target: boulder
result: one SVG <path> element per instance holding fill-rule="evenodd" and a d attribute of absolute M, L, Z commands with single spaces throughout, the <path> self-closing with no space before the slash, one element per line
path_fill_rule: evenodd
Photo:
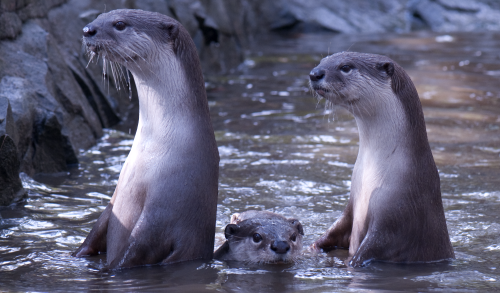
<path fill-rule="evenodd" d="M 17 135 L 17 131 L 12 113 L 12 110 L 8 99 L 4 97 L 0 97 L 0 205 L 7 205 L 20 198 L 25 194 L 21 181 L 19 177 L 20 163 L 18 156 L 18 151 L 16 145 Z"/>
<path fill-rule="evenodd" d="M 23 26 L 23 33 L 14 41 L 0 42 L 0 54 L 0 97 L 9 99 L 17 131 L 17 138 L 12 135 L 19 153 L 18 158 L 22 161 L 21 170 L 29 175 L 48 172 L 58 172 L 67 170 L 67 164 L 77 164 L 76 156 L 79 149 L 84 149 L 94 145 L 96 141 L 102 134 L 102 126 L 97 115 L 91 106 L 71 71 L 61 58 L 61 54 L 53 37 L 33 20 L 29 20 Z M 60 145 L 55 147 L 54 142 Z"/>
<path fill-rule="evenodd" d="M 0 39 L 6 39 L 4 38 L 13 39 L 21 32 L 22 26 L 22 22 L 21 20 L 16 13 L 10 12 L 0 12 Z"/>

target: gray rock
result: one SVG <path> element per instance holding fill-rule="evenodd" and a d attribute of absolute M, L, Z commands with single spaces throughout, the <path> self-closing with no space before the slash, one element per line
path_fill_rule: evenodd
<path fill-rule="evenodd" d="M 438 0 L 437 2 L 445 8 L 448 9 L 466 12 L 476 12 L 480 10 L 481 10 L 481 5 L 476 2 L 468 0 Z"/>
<path fill-rule="evenodd" d="M 17 147 L 22 163 L 21 170 L 30 175 L 37 173 L 56 172 L 67 170 L 67 165 L 77 163 L 76 154 L 77 150 L 91 147 L 102 134 L 102 127 L 98 117 L 88 102 L 82 90 L 69 69 L 61 58 L 61 54 L 55 41 L 52 36 L 32 20 L 23 25 L 23 34 L 14 41 L 0 43 L 0 51 L 4 53 L 0 57 L 0 97 L 8 98 L 12 106 L 13 116 L 18 132 Z"/>
<path fill-rule="evenodd" d="M 17 145 L 19 139 L 18 137 L 17 128 L 13 117 L 12 110 L 9 100 L 5 97 L 0 96 L 0 135 L 5 135 L 5 134 L 9 135 L 13 142 Z"/>
<path fill-rule="evenodd" d="M 26 160 L 24 169 L 31 170 L 27 173 L 34 173 L 30 156 L 33 150 L 32 142 L 33 126 L 35 119 L 35 114 L 36 96 L 30 89 L 30 84 L 29 80 L 20 77 L 10 76 L 4 76 L 0 81 L 0 99 L 9 99 L 17 132 L 17 138 L 15 141 L 18 151 L 18 157 L 22 160 Z M 29 148 L 31 152 L 27 152 Z"/>
<path fill-rule="evenodd" d="M 17 130 L 12 113 L 12 110 L 8 99 L 4 97 L 0 97 L 0 205 L 7 205 L 21 197 L 25 194 L 19 175 L 20 162 L 18 156 L 18 151 L 16 146 L 17 134 Z"/>
<path fill-rule="evenodd" d="M 424 0 L 418 2 L 415 6 L 415 13 L 417 13 L 431 29 L 438 31 L 444 23 L 445 21 L 444 15 L 445 9 L 437 3 L 429 0 Z"/>
<path fill-rule="evenodd" d="M 0 11 L 8 12 L 12 12 L 17 10 L 20 3 L 18 3 L 23 1 L 11 0 L 3 0 L 1 1 L 0 2 Z"/>
<path fill-rule="evenodd" d="M 23 1 L 18 1 L 18 6 L 23 5 L 20 3 L 24 3 L 23 7 L 18 7 L 17 13 L 23 22 L 29 20 L 27 19 L 40 18 L 45 17 L 51 8 L 58 6 L 66 2 L 66 0 L 46 0 L 42 1 L 38 0 L 25 0 Z"/>
<path fill-rule="evenodd" d="M 4 13 L 0 13 L 0 39 L 6 39 L 4 38 L 14 39 L 21 31 L 22 26 L 22 22 L 20 18 L 15 13 L 11 12 L 2 12 Z"/>
<path fill-rule="evenodd" d="M 89 23 L 93 21 L 101 12 L 101 11 L 94 9 L 89 9 L 91 10 L 87 10 L 79 14 L 78 13 L 78 18 L 82 20 L 86 23 Z"/>
<path fill-rule="evenodd" d="M 7 205 L 24 196 L 26 192 L 23 188 L 21 180 L 19 176 L 19 169 L 20 163 L 17 154 L 17 149 L 15 143 L 9 135 L 5 134 L 0 135 L 0 205 Z"/>

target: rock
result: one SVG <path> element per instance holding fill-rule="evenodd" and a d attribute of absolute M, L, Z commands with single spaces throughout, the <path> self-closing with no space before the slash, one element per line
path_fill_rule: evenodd
<path fill-rule="evenodd" d="M 22 4 L 17 2 L 21 2 L 23 1 L 13 0 L 3 0 L 1 1 L 0 2 L 0 11 L 8 12 L 12 12 L 17 10 L 18 9 L 18 5 Z"/>
<path fill-rule="evenodd" d="M 21 31 L 22 26 L 22 22 L 20 18 L 15 13 L 11 12 L 2 12 L 4 13 L 0 13 L 0 39 L 6 39 L 4 38 L 14 39 Z"/>
<path fill-rule="evenodd" d="M 76 154 L 69 141 L 68 140 L 68 136 L 62 134 L 62 127 L 55 113 L 49 113 L 53 116 L 44 117 L 40 120 L 35 121 L 35 128 L 33 142 L 35 146 L 33 157 L 33 166 L 37 173 L 55 173 L 65 171 L 67 170 L 67 165 L 76 164 L 78 163 Z"/>
<path fill-rule="evenodd" d="M 98 10 L 94 9 L 90 9 L 83 12 L 78 15 L 78 18 L 82 20 L 86 23 L 89 23 L 93 21 L 101 12 Z"/>
<path fill-rule="evenodd" d="M 473 1 L 467 0 L 438 0 L 437 2 L 442 6 L 447 9 L 460 11 L 467 12 L 477 12 L 481 9 L 481 5 Z"/>
<path fill-rule="evenodd" d="M 19 175 L 20 163 L 18 156 L 18 151 L 16 145 L 17 135 L 17 131 L 12 113 L 12 110 L 8 99 L 4 97 L 0 97 L 0 205 L 7 205 L 21 197 L 25 194 Z"/>
<path fill-rule="evenodd" d="M 23 188 L 19 173 L 20 162 L 17 156 L 17 149 L 15 143 L 9 135 L 5 134 L 0 135 L 0 205 L 7 205 L 27 194 Z"/>
<path fill-rule="evenodd" d="M 29 20 L 27 19 L 40 18 L 45 17 L 50 9 L 54 7 L 58 6 L 66 2 L 66 0 L 46 0 L 42 1 L 38 0 L 27 0 L 23 1 L 18 2 L 24 2 L 24 6 L 17 9 L 17 13 L 23 22 Z"/>
<path fill-rule="evenodd" d="M 8 134 L 13 141 L 17 146 L 18 140 L 18 135 L 17 130 L 14 119 L 12 113 L 12 109 L 9 100 L 5 97 L 0 96 L 0 135 Z"/>
<path fill-rule="evenodd" d="M 439 32 L 468 31 L 491 30 L 491 31 L 500 30 L 500 3 L 486 0 L 480 1 L 456 0 L 413 0 L 409 2 L 408 10 L 416 18 L 422 20 L 424 26 L 419 29 L 426 28 Z M 411 19 L 411 21 L 418 24 L 419 20 Z"/>
<path fill-rule="evenodd" d="M 192 4 L 195 8 L 198 1 L 182 0 L 172 0 L 168 2 L 169 11 L 171 12 L 171 16 L 180 21 L 192 37 L 197 34 L 198 27 L 198 23 L 193 12 L 190 7 Z"/>
<path fill-rule="evenodd" d="M 33 92 L 29 90 L 30 86 L 30 82 L 26 79 L 13 76 L 4 76 L 0 81 L 0 98 L 9 99 L 17 132 L 17 140 L 15 141 L 18 151 L 18 157 L 22 160 L 26 160 L 23 165 L 25 170 L 30 170 L 27 172 L 34 175 L 34 170 L 32 166 L 31 155 L 33 151 L 32 140 L 33 130 L 33 126 L 35 119 L 35 113 L 36 97 Z M 2 60 L 0 56 L 0 63 Z"/>
<path fill-rule="evenodd" d="M 442 25 L 444 24 L 445 20 L 444 15 L 445 9 L 437 3 L 429 0 L 425 0 L 423 1 L 419 1 L 415 6 L 414 10 L 418 17 L 420 17 L 431 29 L 435 30 L 439 30 Z"/>
<path fill-rule="evenodd" d="M 331 11 L 322 7 L 318 7 L 320 8 L 316 8 L 309 13 L 308 14 L 307 21 L 309 21 L 317 24 L 333 31 L 343 33 L 354 33 L 358 30 L 342 18 L 337 15 Z"/>
<path fill-rule="evenodd" d="M 14 41 L 0 43 L 0 78 L 0 97 L 8 98 L 12 107 L 14 120 L 18 131 L 18 137 L 17 148 L 22 162 L 21 170 L 31 176 L 36 173 L 57 172 L 67 170 L 67 165 L 77 163 L 76 155 L 79 149 L 85 149 L 95 144 L 97 138 L 102 135 L 102 126 L 97 115 L 91 106 L 71 71 L 62 59 L 56 42 L 51 35 L 31 19 L 23 25 L 23 34 Z"/>

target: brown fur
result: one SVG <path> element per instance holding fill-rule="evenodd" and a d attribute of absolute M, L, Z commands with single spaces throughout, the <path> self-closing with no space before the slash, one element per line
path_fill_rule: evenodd
<path fill-rule="evenodd" d="M 197 259 L 211 259 L 213 254 L 218 186 L 218 169 L 219 157 L 209 113 L 201 68 L 193 41 L 180 23 L 164 15 L 138 10 L 116 10 L 101 15 L 85 28 L 84 43 L 90 52 L 99 54 L 105 59 L 122 65 L 132 72 L 138 90 L 140 111 L 138 128 L 131 151 L 124 165 L 114 194 L 109 204 L 82 245 L 73 255 L 78 257 L 103 252 L 107 252 L 107 263 L 110 268 L 120 268 L 151 264 L 162 264 Z M 125 24 L 123 29 L 118 29 L 120 22 Z"/>
<path fill-rule="evenodd" d="M 353 114 L 357 122 L 360 135 L 360 144 L 358 157 L 353 172 L 350 199 L 341 217 L 313 244 L 312 248 L 327 251 L 337 248 L 348 248 L 351 257 L 350 264 L 354 266 L 362 266 L 373 260 L 393 262 L 429 262 L 455 258 L 449 238 L 442 204 L 439 175 L 433 159 L 427 137 L 424 118 L 418 94 L 410 78 L 400 66 L 387 57 L 378 55 L 352 52 L 342 52 L 324 58 L 319 65 L 311 71 L 311 86 L 318 95 L 327 99 L 330 103 L 344 107 Z"/>

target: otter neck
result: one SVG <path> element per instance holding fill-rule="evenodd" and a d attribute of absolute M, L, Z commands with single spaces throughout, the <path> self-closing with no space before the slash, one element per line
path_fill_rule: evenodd
<path fill-rule="evenodd" d="M 372 189 L 383 184 L 385 179 L 391 179 L 384 176 L 387 175 L 386 169 L 395 164 L 405 164 L 409 154 L 414 152 L 414 146 L 412 146 L 412 135 L 410 127 L 402 105 L 396 97 L 392 95 L 391 99 L 377 100 L 380 103 L 373 103 L 368 111 L 352 111 L 357 123 L 359 134 L 359 149 L 353 173 L 352 182 L 352 192 L 361 192 L 362 188 L 368 195 Z"/>
<path fill-rule="evenodd" d="M 389 95 L 365 97 L 364 101 L 368 105 L 361 105 L 350 107 L 350 111 L 354 116 L 358 127 L 359 135 L 359 152 L 358 157 L 367 155 L 371 158 L 379 157 L 385 160 L 390 159 L 392 153 L 401 149 L 411 147 L 411 127 L 409 127 L 409 120 L 400 101 L 394 94 Z"/>
<path fill-rule="evenodd" d="M 177 58 L 170 57 L 168 58 L 157 58 L 162 61 L 155 60 L 141 67 L 141 64 L 131 69 L 136 85 L 139 97 L 139 121 L 137 134 L 142 137 L 147 136 L 152 136 L 159 138 L 169 134 L 169 129 L 179 128 L 179 124 L 188 127 L 192 124 L 202 121 L 209 123 L 208 107 L 205 96 L 199 96 L 204 94 L 204 83 L 194 84 L 192 80 L 187 80 L 184 68 Z M 196 91 L 191 88 L 194 86 L 203 88 L 203 91 Z M 201 72 L 196 72 L 192 75 L 201 75 Z"/>

